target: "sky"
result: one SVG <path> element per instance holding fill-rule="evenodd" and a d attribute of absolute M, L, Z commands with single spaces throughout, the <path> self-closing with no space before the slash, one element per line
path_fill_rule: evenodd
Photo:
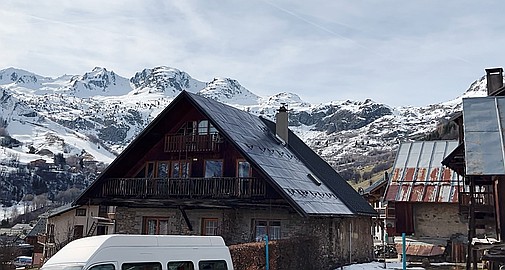
<path fill-rule="evenodd" d="M 121 76 L 129 78 L 146 68 L 169 66 L 185 71 L 197 80 L 210 82 L 214 77 L 229 77 L 237 80 L 246 88 L 259 96 L 267 96 L 282 92 L 291 92 L 312 103 L 322 103 L 337 100 L 364 100 L 368 98 L 394 106 L 424 106 L 454 99 L 467 90 L 471 83 L 485 75 L 485 68 L 505 66 L 505 42 L 503 12 L 505 8 L 505 1 L 445 0 L 402 1 L 398 0 L 369 1 L 317 0 L 187 0 L 181 1 L 129 0 L 105 1 L 87 0 L 57 1 L 3 0 L 0 12 L 0 69 L 11 67 L 24 69 L 43 76 L 56 77 L 66 74 L 81 75 L 97 66 L 112 70 Z"/>

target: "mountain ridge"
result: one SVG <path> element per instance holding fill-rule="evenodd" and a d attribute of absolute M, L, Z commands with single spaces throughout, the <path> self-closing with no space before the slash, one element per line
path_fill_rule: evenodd
<path fill-rule="evenodd" d="M 0 175 L 20 170 L 9 165 L 14 158 L 25 167 L 39 160 L 48 164 L 63 163 L 65 171 L 82 169 L 82 164 L 93 162 L 104 163 L 81 182 L 60 183 L 59 191 L 74 186 L 85 187 L 102 166 L 111 162 L 173 99 L 182 90 L 189 91 L 273 120 L 276 112 L 283 102 L 290 108 L 289 120 L 290 128 L 317 153 L 348 180 L 356 180 L 355 169 L 372 165 L 379 168 L 387 167 L 394 157 L 394 152 L 400 142 L 422 138 L 434 130 L 440 122 L 461 109 L 461 98 L 469 96 L 485 96 L 485 77 L 475 81 L 461 96 L 452 100 L 422 107 L 408 106 L 394 107 L 368 99 L 361 101 L 344 100 L 313 104 L 303 101 L 297 94 L 284 92 L 261 98 L 244 87 L 236 79 L 217 77 L 208 82 L 196 80 L 187 73 L 173 67 L 159 66 L 137 72 L 130 78 L 123 77 L 106 68 L 98 67 L 82 75 L 64 75 L 56 78 L 44 77 L 22 69 L 9 68 L 0 70 L 0 127 L 3 131 L 0 135 L 2 139 L 0 154 Z M 7 190 L 12 192 L 14 188 L 33 191 L 31 183 L 20 185 L 13 180 L 6 184 Z"/>

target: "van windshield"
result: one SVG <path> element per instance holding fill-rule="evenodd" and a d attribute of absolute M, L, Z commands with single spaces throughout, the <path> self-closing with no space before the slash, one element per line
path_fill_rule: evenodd
<path fill-rule="evenodd" d="M 40 269 L 42 270 L 82 270 L 85 264 L 83 263 L 81 264 L 61 264 L 45 265 Z"/>

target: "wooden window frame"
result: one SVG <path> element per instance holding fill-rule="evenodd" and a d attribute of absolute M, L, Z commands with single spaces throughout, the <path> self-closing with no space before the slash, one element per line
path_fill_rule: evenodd
<path fill-rule="evenodd" d="M 160 164 L 165 163 L 168 165 L 166 174 L 166 178 L 170 178 L 172 166 L 172 162 L 169 160 L 159 160 L 161 161 L 156 161 L 155 172 L 155 178 L 163 178 L 159 176 L 159 170 Z"/>
<path fill-rule="evenodd" d="M 219 219 L 217 218 L 202 218 L 201 235 L 205 235 L 212 236 L 219 235 Z M 207 228 L 209 228 L 208 225 L 209 222 L 215 222 L 216 225 L 214 229 L 214 234 L 207 234 Z"/>
<path fill-rule="evenodd" d="M 203 173 L 205 178 L 219 177 L 223 177 L 224 173 L 224 159 L 204 159 L 204 168 Z M 221 175 L 219 176 L 212 176 L 208 177 L 206 176 L 207 168 L 207 161 L 220 161 L 221 163 Z"/>
<path fill-rule="evenodd" d="M 143 216 L 142 229 L 142 234 L 144 235 L 148 235 L 149 233 L 148 229 L 149 231 L 148 222 L 151 220 L 156 220 L 156 227 L 155 229 L 156 231 L 154 235 L 161 235 L 160 232 L 160 221 L 166 221 L 167 223 L 167 230 L 166 234 L 169 234 L 169 217 L 161 216 L 145 216 L 144 218 Z"/>
<path fill-rule="evenodd" d="M 252 175 L 252 167 L 250 163 L 251 162 L 249 162 L 244 159 L 237 159 L 236 164 L 236 177 L 251 177 Z M 239 166 L 241 162 L 245 162 L 249 164 L 249 171 L 248 176 L 241 176 L 239 175 L 240 171 L 240 166 Z"/>
<path fill-rule="evenodd" d="M 172 160 L 171 162 L 170 160 L 169 177 L 170 178 L 190 178 L 191 176 L 191 162 L 188 160 Z M 179 174 L 178 176 L 174 176 L 173 174 L 174 170 L 174 165 L 178 164 L 180 165 L 186 163 L 187 165 L 187 176 L 185 177 L 180 174 L 181 170 L 179 170 Z"/>
<path fill-rule="evenodd" d="M 253 234 L 256 241 L 261 241 L 265 240 L 261 237 L 260 239 L 260 235 L 257 235 L 257 227 L 261 225 L 258 225 L 259 222 L 265 222 L 266 226 L 265 224 L 264 226 L 266 230 L 266 234 L 269 236 L 269 240 L 277 240 L 282 238 L 282 221 L 277 219 L 255 219 L 254 221 L 253 219 L 254 229 Z M 274 234 L 274 228 L 278 228 L 279 230 L 278 234 L 276 237 Z M 276 224 L 278 221 L 279 225 L 273 225 L 274 221 Z"/>

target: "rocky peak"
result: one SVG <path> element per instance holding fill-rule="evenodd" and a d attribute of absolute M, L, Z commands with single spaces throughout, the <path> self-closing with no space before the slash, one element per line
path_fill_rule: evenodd
<path fill-rule="evenodd" d="M 208 98 L 211 98 L 222 102 L 235 104 L 242 105 L 257 104 L 259 97 L 248 90 L 244 87 L 236 80 L 228 78 L 214 78 L 212 81 L 206 84 L 205 88 L 199 91 L 198 94 Z"/>
<path fill-rule="evenodd" d="M 31 88 L 35 87 L 40 86 L 40 81 L 48 78 L 46 78 L 24 70 L 13 68 L 9 68 L 0 70 L 0 84 L 9 84 L 14 83 L 17 85 L 21 85 L 24 87 Z"/>
<path fill-rule="evenodd" d="M 174 68 L 164 66 L 161 66 L 150 69 L 145 69 L 141 72 L 137 72 L 130 80 L 130 81 L 138 93 L 143 92 L 153 93 L 158 92 L 171 96 L 175 96 L 180 92 L 184 90 L 192 92 L 196 92 L 202 88 L 205 84 L 194 79 L 187 73 Z"/>
<path fill-rule="evenodd" d="M 107 69 L 99 67 L 95 67 L 91 72 L 87 72 L 83 75 L 73 76 L 70 81 L 70 85 L 69 90 L 77 96 L 82 97 L 88 97 L 96 95 L 120 95 L 128 93 L 132 90 L 127 79 L 115 74 L 113 71 L 108 71 Z"/>

